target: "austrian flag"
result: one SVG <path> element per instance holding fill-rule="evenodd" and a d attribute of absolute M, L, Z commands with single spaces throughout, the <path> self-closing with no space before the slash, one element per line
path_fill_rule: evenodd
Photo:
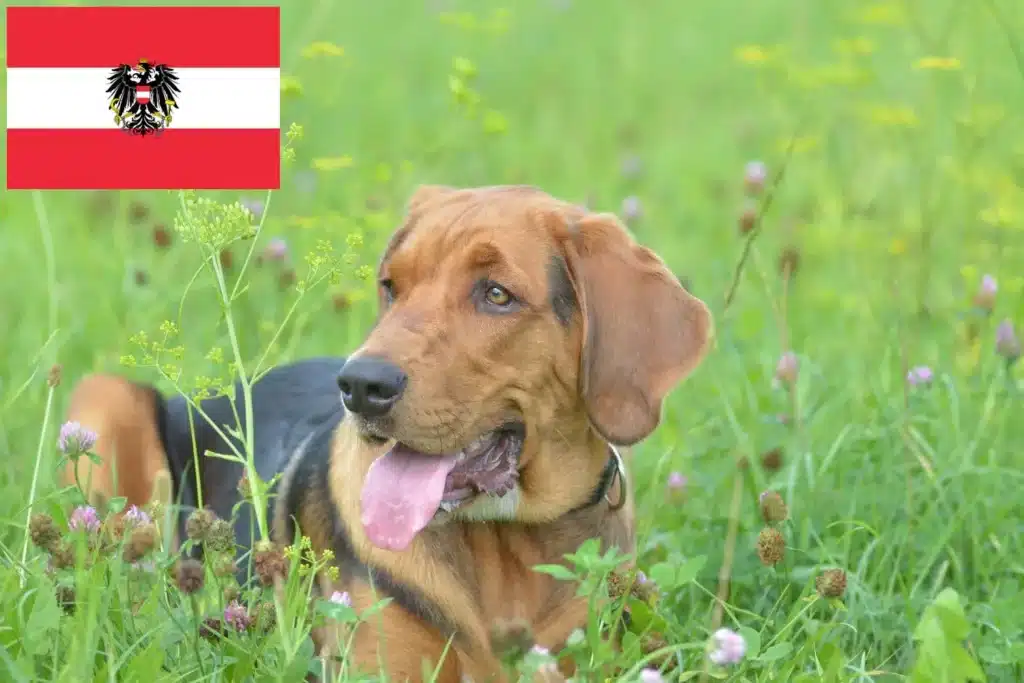
<path fill-rule="evenodd" d="M 7 189 L 277 189 L 280 185 L 280 11 L 278 7 L 43 7 L 7 7 L 6 75 L 7 79 Z"/>

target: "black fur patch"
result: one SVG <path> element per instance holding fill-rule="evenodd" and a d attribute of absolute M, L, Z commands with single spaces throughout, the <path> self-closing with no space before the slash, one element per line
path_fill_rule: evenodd
<path fill-rule="evenodd" d="M 566 263 L 562 257 L 555 255 L 552 260 L 549 269 L 549 281 L 551 305 L 557 318 L 562 324 L 567 326 L 571 320 L 574 311 L 578 305 Z"/>

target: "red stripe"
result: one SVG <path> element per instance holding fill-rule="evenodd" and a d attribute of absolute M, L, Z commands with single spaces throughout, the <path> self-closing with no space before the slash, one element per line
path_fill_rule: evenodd
<path fill-rule="evenodd" d="M 114 67 L 122 63 L 135 64 L 140 58 L 174 67 L 241 67 L 260 68 L 280 67 L 280 7 L 69 7 L 47 6 L 43 7 L 7 7 L 7 36 L 6 59 L 8 67 Z"/>
<path fill-rule="evenodd" d="M 7 188 L 15 189 L 278 189 L 280 185 L 280 129 L 226 130 L 189 129 L 164 131 L 158 136 L 134 136 L 119 130 L 59 130 L 11 129 L 7 132 Z"/>

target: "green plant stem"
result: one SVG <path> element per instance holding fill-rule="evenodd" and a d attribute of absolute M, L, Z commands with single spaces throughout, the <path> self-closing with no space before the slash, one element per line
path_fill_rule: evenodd
<path fill-rule="evenodd" d="M 222 266 L 215 250 L 211 250 L 209 256 L 215 276 L 224 311 L 226 325 L 241 389 L 243 394 L 245 454 L 244 463 L 251 490 L 252 500 L 261 540 L 268 539 L 269 535 L 264 494 L 254 463 L 254 438 L 252 388 L 244 366 L 244 362 L 231 310 L 231 299 L 227 288 Z"/>
<path fill-rule="evenodd" d="M 26 577 L 25 570 L 30 539 L 30 524 L 37 491 L 38 481 L 41 463 L 43 456 L 44 445 L 49 424 L 55 390 L 51 385 L 48 389 L 43 419 L 38 442 L 29 494 L 29 500 L 26 513 L 26 526 L 21 555 L 19 571 L 21 586 L 24 587 Z"/>

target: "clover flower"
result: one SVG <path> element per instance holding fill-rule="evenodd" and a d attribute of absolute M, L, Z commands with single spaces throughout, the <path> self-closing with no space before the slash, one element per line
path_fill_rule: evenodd
<path fill-rule="evenodd" d="M 133 504 L 125 511 L 124 518 L 127 523 L 134 526 L 139 526 L 151 523 L 152 520 L 149 514 L 137 506 Z"/>
<path fill-rule="evenodd" d="M 69 529 L 73 531 L 84 530 L 88 532 L 94 532 L 98 530 L 100 526 L 100 519 L 96 509 L 87 505 L 76 507 L 69 518 L 68 525 Z"/>
<path fill-rule="evenodd" d="M 658 670 L 651 668 L 645 668 L 640 673 L 640 683 L 663 683 L 664 678 Z"/>
<path fill-rule="evenodd" d="M 763 162 L 754 160 L 747 163 L 745 167 L 744 176 L 744 182 L 747 193 L 751 195 L 760 194 L 764 187 L 767 176 L 767 171 L 766 166 Z"/>
<path fill-rule="evenodd" d="M 247 612 L 246 608 L 235 599 L 227 605 L 224 610 L 224 622 L 231 626 L 236 630 L 240 632 L 246 631 L 252 623 L 252 619 Z"/>
<path fill-rule="evenodd" d="M 347 607 L 352 607 L 352 602 L 350 594 L 346 591 L 345 592 L 339 591 L 334 591 L 330 597 L 330 602 Z"/>
<path fill-rule="evenodd" d="M 986 312 L 991 312 L 995 305 L 996 295 L 998 291 L 998 285 L 996 279 L 991 275 L 987 274 L 982 277 L 981 282 L 973 300 L 974 305 L 979 309 Z"/>
<path fill-rule="evenodd" d="M 69 421 L 61 426 L 58 438 L 58 448 L 63 455 L 74 458 L 89 451 L 95 446 L 97 439 L 96 433 L 77 422 Z"/>
<path fill-rule="evenodd" d="M 281 238 L 274 238 L 269 241 L 264 249 L 263 254 L 264 258 L 268 261 L 277 262 L 282 262 L 286 260 L 289 252 L 287 242 Z"/>
<path fill-rule="evenodd" d="M 927 386 L 934 380 L 934 373 L 930 367 L 921 365 L 923 366 L 917 366 L 908 371 L 907 378 L 907 382 L 912 386 Z"/>
<path fill-rule="evenodd" d="M 739 663 L 745 654 L 746 644 L 742 636 L 727 628 L 721 628 L 712 635 L 712 642 L 714 649 L 709 653 L 709 658 L 715 665 L 731 665 Z"/>
<path fill-rule="evenodd" d="M 265 208 L 264 202 L 260 199 L 247 197 L 241 199 L 239 203 L 247 210 L 251 213 L 256 222 L 260 220 L 264 212 Z"/>
<path fill-rule="evenodd" d="M 621 210 L 623 218 L 628 222 L 632 222 L 637 220 L 643 216 L 643 208 L 640 199 L 633 195 L 623 198 Z"/>
<path fill-rule="evenodd" d="M 793 351 L 787 351 L 780 356 L 776 367 L 775 378 L 778 382 L 789 385 L 794 384 L 797 380 L 799 372 L 799 359 Z"/>
<path fill-rule="evenodd" d="M 1012 322 L 1008 319 L 1001 322 L 997 328 L 995 336 L 995 344 L 996 352 L 1010 363 L 1015 361 L 1021 356 L 1021 343 L 1015 332 Z"/>
<path fill-rule="evenodd" d="M 686 476 L 677 471 L 674 471 L 669 474 L 666 484 L 667 488 L 671 491 L 678 492 L 684 490 L 688 481 Z"/>

